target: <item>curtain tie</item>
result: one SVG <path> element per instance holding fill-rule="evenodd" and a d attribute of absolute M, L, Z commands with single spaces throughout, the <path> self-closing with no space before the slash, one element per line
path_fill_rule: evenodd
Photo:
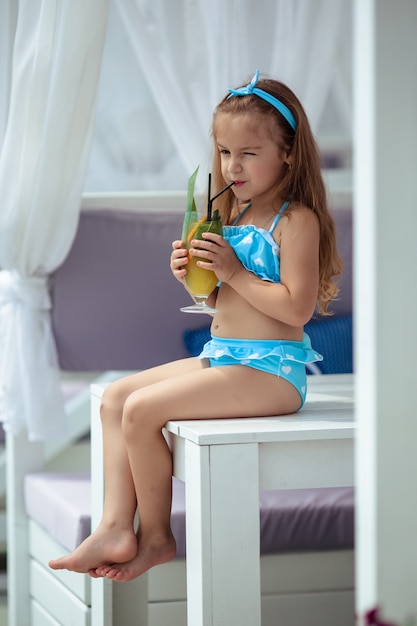
<path fill-rule="evenodd" d="M 0 307 L 12 304 L 20 304 L 33 310 L 46 311 L 50 310 L 52 305 L 48 287 L 48 276 L 23 276 L 15 270 L 2 270 L 0 273 Z"/>

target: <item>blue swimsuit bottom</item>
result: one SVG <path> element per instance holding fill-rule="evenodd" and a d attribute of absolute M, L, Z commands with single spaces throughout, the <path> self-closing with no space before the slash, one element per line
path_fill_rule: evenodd
<path fill-rule="evenodd" d="M 230 365 L 243 365 L 273 374 L 290 382 L 297 390 L 301 398 L 301 407 L 305 402 L 307 387 L 306 364 L 321 361 L 324 357 L 312 349 L 309 336 L 305 333 L 303 341 L 234 339 L 214 337 L 204 345 L 199 357 L 209 359 L 211 367 Z"/>

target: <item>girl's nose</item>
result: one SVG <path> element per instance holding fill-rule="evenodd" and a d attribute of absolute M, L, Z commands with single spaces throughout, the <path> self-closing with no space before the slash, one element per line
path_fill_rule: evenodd
<path fill-rule="evenodd" d="M 240 172 L 242 168 L 241 169 L 241 164 L 239 158 L 235 157 L 231 157 L 228 166 L 229 172 L 233 173 Z"/>

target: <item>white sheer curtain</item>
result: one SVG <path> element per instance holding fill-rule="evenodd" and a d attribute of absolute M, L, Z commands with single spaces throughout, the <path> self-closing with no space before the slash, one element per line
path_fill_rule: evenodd
<path fill-rule="evenodd" d="M 0 146 L 2 144 L 7 122 L 9 103 L 9 96 L 11 77 L 11 71 L 13 46 L 17 17 L 17 5 L 15 0 L 2 0 L 0 26 Z"/>
<path fill-rule="evenodd" d="M 0 419 L 8 431 L 16 433 L 26 425 L 30 439 L 45 439 L 64 431 L 65 420 L 54 342 L 50 326 L 48 276 L 65 258 L 77 229 L 79 208 L 92 132 L 97 86 L 106 28 L 107 0 L 19 0 L 17 26 L 15 34 L 8 113 L 0 159 L 0 348 Z"/>
<path fill-rule="evenodd" d="M 343 34 L 350 25 L 351 0 L 298 0 L 291 2 L 281 0 L 276 3 L 276 35 L 271 56 L 270 72 L 288 84 L 300 98 L 306 108 L 313 130 L 318 128 L 326 101 L 335 81 L 341 78 L 341 65 L 343 50 L 340 44 L 344 41 Z"/>
<path fill-rule="evenodd" d="M 350 125 L 351 96 L 350 75 L 340 71 L 350 37 L 350 20 L 351 0 L 260 0 L 254 4 L 251 0 L 139 0 L 112 0 L 112 36 L 115 41 L 119 32 L 120 41 L 117 47 L 108 40 L 108 70 L 114 69 L 116 55 L 124 54 L 123 75 L 127 74 L 126 64 L 130 63 L 129 84 L 118 82 L 119 90 L 106 85 L 106 77 L 103 73 L 100 97 L 107 97 L 106 115 L 99 121 L 109 132 L 112 122 L 117 133 L 113 142 L 103 140 L 103 130 L 99 130 L 101 147 L 94 156 L 108 163 L 120 162 L 124 152 L 128 171 L 136 170 L 138 188 L 147 188 L 151 179 L 150 162 L 155 159 L 154 189 L 166 187 L 164 166 L 169 160 L 180 179 L 178 186 L 172 186 L 173 175 L 169 177 L 169 188 L 185 188 L 186 178 L 196 165 L 208 166 L 209 132 L 213 108 L 229 87 L 250 79 L 257 67 L 263 73 L 285 81 L 294 89 L 306 108 L 314 131 L 318 132 L 330 95 L 336 90 L 332 100 L 342 110 L 337 113 L 345 127 Z M 150 161 L 139 165 L 141 149 L 144 145 Z M 137 139 L 136 155 L 132 148 L 132 133 Z M 120 115 L 120 104 L 129 116 Z M 158 146 L 165 155 L 155 154 Z M 152 129 L 157 129 L 152 143 Z M 174 166 L 176 154 L 178 163 Z"/>
<path fill-rule="evenodd" d="M 104 50 L 98 96 L 95 130 L 87 174 L 85 190 L 91 192 L 122 191 L 120 192 L 169 189 L 185 189 L 187 180 L 186 171 L 177 154 L 172 141 L 154 101 L 130 41 L 127 36 L 114 0 L 110 0 L 108 24 Z"/>

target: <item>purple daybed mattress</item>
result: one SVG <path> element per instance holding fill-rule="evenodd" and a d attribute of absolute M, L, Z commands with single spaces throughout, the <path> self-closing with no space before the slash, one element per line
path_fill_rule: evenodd
<path fill-rule="evenodd" d="M 323 488 L 319 489 L 282 490 L 260 492 L 261 554 L 331 550 L 354 549 L 354 488 Z M 90 479 L 88 473 L 49 473 L 33 473 L 26 476 L 25 483 L 25 502 L 28 515 L 49 533 L 63 547 L 71 551 L 89 535 L 91 526 L 90 509 Z M 171 521 L 172 529 L 177 542 L 177 558 L 184 558 L 186 550 L 185 527 L 185 484 L 173 478 L 173 497 Z"/>

